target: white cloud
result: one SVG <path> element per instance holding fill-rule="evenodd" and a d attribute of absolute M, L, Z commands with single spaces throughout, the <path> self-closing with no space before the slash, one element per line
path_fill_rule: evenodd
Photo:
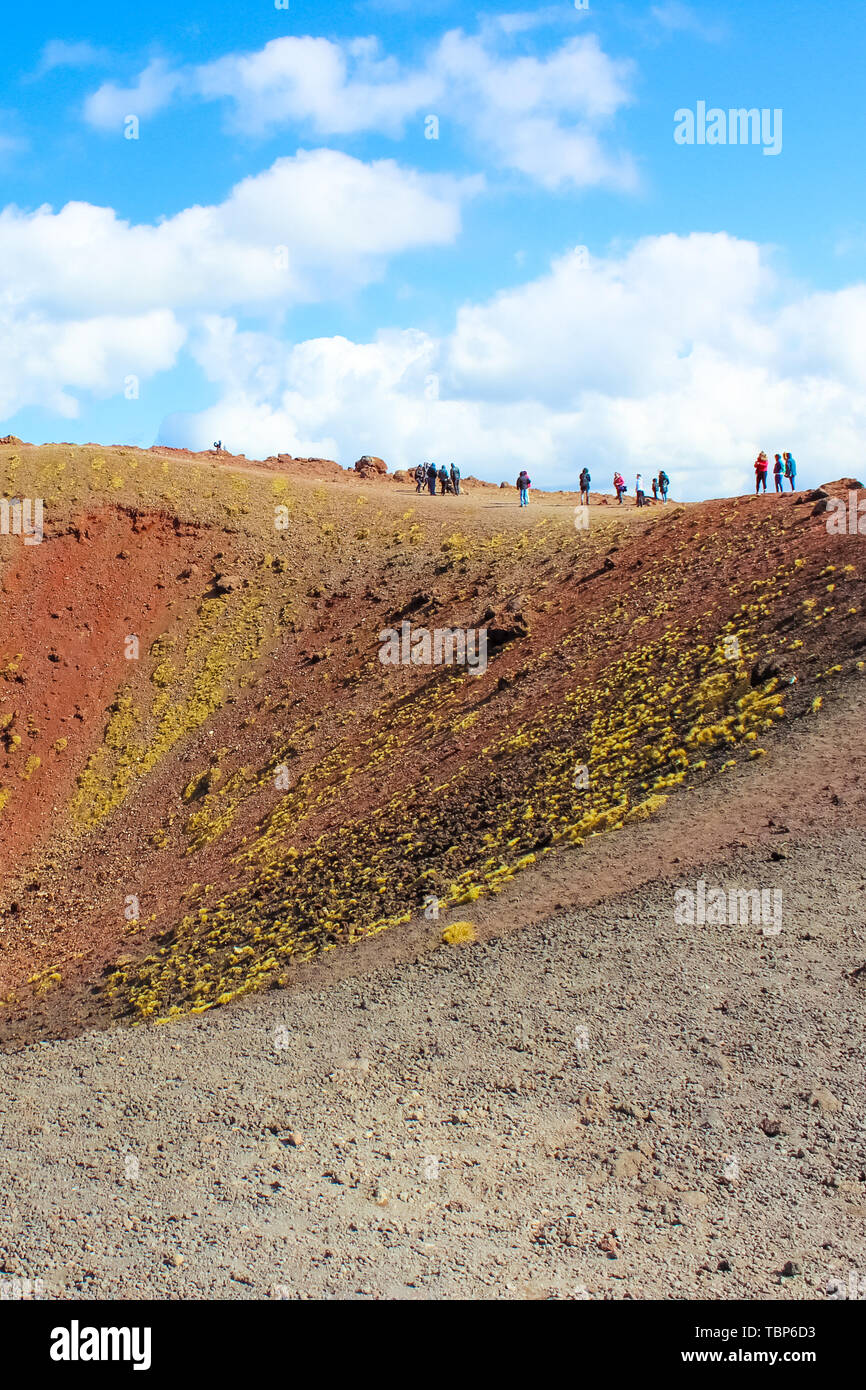
<path fill-rule="evenodd" d="M 711 22 L 706 21 L 699 13 L 681 0 L 665 0 L 665 3 L 653 6 L 651 10 L 652 18 L 665 30 L 670 33 L 684 32 L 692 34 L 708 42 L 716 42 L 726 35 L 726 28 L 715 19 Z"/>
<path fill-rule="evenodd" d="M 381 434 L 383 408 L 391 411 L 395 438 L 422 438 L 423 423 L 418 416 L 418 395 L 405 391 L 408 380 L 424 378 L 437 346 L 424 334 L 414 331 L 381 333 L 374 344 L 356 344 L 342 337 L 309 340 L 292 347 L 265 335 L 239 332 L 233 321 L 210 316 L 192 346 L 193 354 L 209 378 L 224 389 L 218 406 L 197 415 L 177 415 L 164 423 L 161 438 L 199 439 L 211 429 L 227 443 L 243 437 L 248 455 L 262 457 L 274 452 L 290 452 L 298 456 L 357 457 Z"/>
<path fill-rule="evenodd" d="M 399 136 L 407 119 L 423 110 L 437 95 L 438 83 L 426 72 L 402 76 L 395 61 L 380 57 L 376 40 L 357 40 L 342 46 L 318 37 L 287 37 L 271 41 L 260 51 L 244 55 L 231 55 L 195 69 L 190 76 L 191 87 L 203 99 L 226 98 L 233 102 L 235 123 L 246 132 L 259 133 L 293 122 L 303 122 L 318 136 L 344 135 L 370 129 Z"/>
<path fill-rule="evenodd" d="M 731 358 L 754 353 L 761 328 L 750 312 L 761 289 L 766 293 L 774 281 L 755 244 L 720 235 L 695 234 L 685 238 L 672 235 L 646 238 L 620 259 L 592 260 L 582 247 L 556 261 L 550 273 L 481 305 L 461 309 L 449 351 L 449 369 L 454 382 L 462 391 L 506 398 L 520 390 L 549 404 L 577 402 L 586 391 L 609 395 L 644 395 L 667 385 L 694 343 L 712 344 Z M 714 293 L 714 286 L 724 287 L 724 295 Z"/>
<path fill-rule="evenodd" d="M 120 127 L 128 115 L 134 115 L 142 120 L 154 115 L 168 105 L 184 85 L 183 74 L 171 69 L 164 59 L 153 59 L 141 73 L 134 84 L 125 88 L 111 82 L 105 83 L 86 99 L 84 109 L 85 119 L 96 128 L 106 130 Z"/>
<path fill-rule="evenodd" d="M 173 417 L 164 426 L 164 440 L 200 448 L 216 436 L 252 457 L 283 451 L 336 457 L 347 464 L 364 452 L 378 453 L 393 467 L 414 465 L 420 458 L 459 459 L 464 470 L 498 481 L 526 465 L 537 483 L 571 486 L 584 462 L 599 485 L 607 487 L 614 468 L 651 475 L 664 465 L 680 497 L 708 496 L 747 490 L 756 450 L 791 449 L 812 481 L 862 470 L 862 440 L 866 424 L 866 370 L 859 347 L 866 334 L 866 286 L 782 301 L 782 288 L 758 246 L 726 235 L 646 238 L 624 255 L 586 263 L 580 254 L 563 256 L 544 277 L 460 311 L 453 334 L 440 340 L 416 331 L 382 333 L 370 344 L 335 337 L 286 346 L 267 334 L 246 334 L 220 316 L 203 323 L 190 348 L 222 393 L 218 404 L 206 412 Z"/>
<path fill-rule="evenodd" d="M 272 310 L 352 291 L 378 277 L 387 258 L 407 249 L 452 243 L 459 231 L 461 201 L 477 190 L 477 181 L 418 175 L 387 159 L 367 164 L 336 151 L 319 150 L 281 159 L 263 173 L 241 180 L 221 205 L 191 207 L 154 225 L 123 222 L 112 209 L 74 201 L 57 212 L 46 206 L 29 213 L 10 205 L 0 215 L 0 288 L 23 303 L 49 306 L 60 314 L 135 312 L 153 307 Z"/>
<path fill-rule="evenodd" d="M 567 183 L 577 187 L 606 184 L 624 188 L 633 187 L 637 180 L 629 157 L 604 152 L 598 128 L 630 100 L 627 85 L 632 65 L 607 58 L 594 35 L 570 39 L 544 59 L 527 56 L 504 58 L 490 54 L 482 41 L 455 30 L 443 37 L 431 66 L 441 79 L 445 109 L 467 128 L 484 151 L 499 167 L 516 169 L 550 189 Z"/>
<path fill-rule="evenodd" d="M 76 68 L 105 65 L 110 59 L 110 55 L 106 49 L 98 47 L 87 41 L 71 42 L 59 39 L 52 39 L 44 45 L 36 72 L 37 77 L 59 68 L 66 67 Z"/>
<path fill-rule="evenodd" d="M 59 321 L 42 313 L 0 304 L 0 419 L 27 405 L 42 406 L 70 419 L 79 414 L 79 403 L 74 391 L 88 391 L 97 396 L 120 395 L 129 374 L 143 379 L 174 365 L 187 333 L 168 309 L 136 315 L 104 315 Z"/>
<path fill-rule="evenodd" d="M 551 25 L 560 25 L 567 20 L 584 17 L 588 12 L 575 9 L 563 11 L 563 5 L 548 5 L 532 11 L 516 11 L 493 15 L 481 15 L 480 20 L 480 29 L 483 34 L 494 34 L 498 32 L 508 35 L 520 34 Z"/>
<path fill-rule="evenodd" d="M 364 38 L 338 43 L 320 37 L 288 36 L 272 40 L 257 52 L 229 54 L 208 64 L 171 70 L 163 61 L 153 61 L 132 86 L 124 89 L 107 82 L 85 101 L 84 118 L 101 130 L 116 128 L 127 115 L 151 116 L 177 98 L 228 101 L 233 125 L 245 134 L 264 135 L 289 124 L 301 126 L 317 137 L 346 136 L 369 130 L 399 138 L 411 120 L 420 122 L 429 113 L 464 131 L 485 158 L 502 168 L 518 170 L 548 187 L 606 184 L 630 188 L 635 182 L 633 167 L 626 156 L 606 154 L 601 143 L 601 129 L 629 100 L 630 63 L 609 59 L 593 35 L 571 38 L 544 57 L 508 56 L 496 48 L 503 35 L 487 25 L 476 38 L 457 30 L 447 32 L 418 69 L 405 72 L 394 59 L 382 54 L 378 39 Z M 522 27 L 519 16 L 510 16 L 518 32 Z"/>
<path fill-rule="evenodd" d="M 389 257 L 413 248 L 448 245 L 459 233 L 462 201 L 477 189 L 477 181 L 419 175 L 387 160 L 366 164 L 336 151 L 318 150 L 278 160 L 269 170 L 241 181 L 220 205 L 189 208 L 155 225 L 126 223 L 112 209 L 74 201 L 57 212 L 46 206 L 29 213 L 11 205 L 0 212 L 0 312 L 4 326 L 4 358 L 9 372 L 0 394 L 3 415 L 37 401 L 67 413 L 73 408 L 66 390 L 120 389 L 127 371 L 146 375 L 171 363 L 189 323 L 201 312 L 232 311 L 279 317 L 292 305 L 350 294 L 379 277 Z"/>

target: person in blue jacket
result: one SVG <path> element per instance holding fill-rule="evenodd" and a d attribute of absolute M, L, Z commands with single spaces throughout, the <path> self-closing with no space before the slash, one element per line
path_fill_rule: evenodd
<path fill-rule="evenodd" d="M 454 495 L 460 495 L 460 471 L 452 461 L 450 467 L 450 478 Z"/>
<path fill-rule="evenodd" d="M 783 455 L 785 468 L 785 477 L 790 480 L 791 490 L 795 490 L 795 484 L 797 468 L 795 459 L 789 451 Z"/>

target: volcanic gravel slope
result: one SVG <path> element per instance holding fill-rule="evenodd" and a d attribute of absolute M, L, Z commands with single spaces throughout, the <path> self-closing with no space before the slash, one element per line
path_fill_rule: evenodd
<path fill-rule="evenodd" d="M 516 930 L 533 908 L 530 880 L 501 936 L 458 947 L 439 945 L 432 925 L 410 961 L 384 963 L 385 936 L 359 945 L 344 979 L 246 999 L 167 1027 L 101 1032 L 25 1048 L 0 1058 L 0 1262 L 9 1291 L 51 1298 L 566 1298 L 819 1299 L 862 1287 L 866 1192 L 862 1145 L 866 769 L 857 749 L 844 770 L 827 761 L 834 741 L 829 719 L 795 739 L 800 776 L 780 791 L 765 764 L 693 793 L 680 864 L 656 822 L 629 825 L 620 833 L 623 865 L 649 865 L 663 843 L 672 861 L 669 876 Z M 701 878 L 726 888 L 765 887 L 782 893 L 781 932 L 734 924 L 687 930 L 674 922 L 674 893 Z M 610 836 L 565 852 L 559 888 L 581 855 L 604 876 Z M 845 711 L 843 734 L 862 726 L 863 699 Z"/>
<path fill-rule="evenodd" d="M 425 498 L 398 484 L 326 477 L 120 449 L 18 446 L 3 454 L 5 493 L 45 497 L 46 537 L 38 547 L 0 537 L 0 825 L 3 853 L 0 908 L 2 1031 L 11 1042 L 119 1021 L 163 1020 L 217 1007 L 252 990 L 286 984 L 300 963 L 335 957 L 378 932 L 406 934 L 432 904 L 466 913 L 538 864 L 659 813 L 667 802 L 742 762 L 775 756 L 774 733 L 831 705 L 862 678 L 864 555 L 861 537 L 830 534 L 814 497 L 746 498 L 642 512 L 596 505 L 587 530 L 577 527 L 570 498 L 539 498 L 526 513 L 482 487 L 462 498 Z M 407 621 L 414 629 L 483 628 L 489 644 L 486 668 L 381 664 L 382 633 Z"/>

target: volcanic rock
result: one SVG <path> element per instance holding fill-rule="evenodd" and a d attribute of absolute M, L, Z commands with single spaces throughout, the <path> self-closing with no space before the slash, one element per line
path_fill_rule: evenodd
<path fill-rule="evenodd" d="M 364 477 L 373 477 L 387 474 L 387 466 L 383 460 L 376 456 L 371 456 L 365 455 L 355 462 L 353 469 Z"/>

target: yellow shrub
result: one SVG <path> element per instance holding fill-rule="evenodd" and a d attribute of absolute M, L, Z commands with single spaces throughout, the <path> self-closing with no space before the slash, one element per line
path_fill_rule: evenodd
<path fill-rule="evenodd" d="M 444 943 L 449 945 L 466 944 L 476 940 L 476 933 L 473 924 L 468 921 L 458 921 L 451 924 L 442 931 L 441 938 Z"/>

